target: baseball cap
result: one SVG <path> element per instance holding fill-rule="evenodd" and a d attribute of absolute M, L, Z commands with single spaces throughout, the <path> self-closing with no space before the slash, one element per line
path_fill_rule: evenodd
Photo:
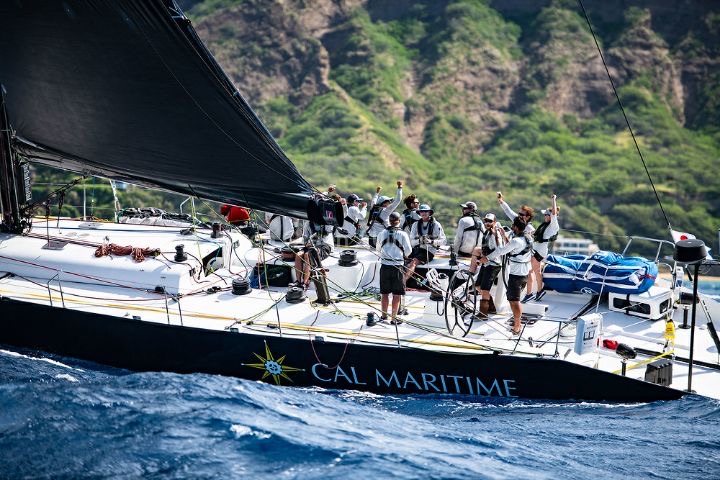
<path fill-rule="evenodd" d="M 351 204 L 355 202 L 356 201 L 360 201 L 364 200 L 357 195 L 355 194 L 349 194 L 347 198 L 347 203 Z"/>
<path fill-rule="evenodd" d="M 461 207 L 473 210 L 477 210 L 477 206 L 475 202 L 469 201 L 463 204 L 460 204 Z"/>
<path fill-rule="evenodd" d="M 387 201 L 391 201 L 393 199 L 390 197 L 381 195 L 381 196 L 378 197 L 377 204 L 380 205 L 385 202 Z"/>
<path fill-rule="evenodd" d="M 495 214 L 491 213 L 487 213 L 484 217 L 484 219 L 493 221 L 493 223 L 496 219 L 496 218 Z"/>
<path fill-rule="evenodd" d="M 541 211 L 542 215 L 551 215 L 551 211 L 548 209 L 542 209 Z"/>

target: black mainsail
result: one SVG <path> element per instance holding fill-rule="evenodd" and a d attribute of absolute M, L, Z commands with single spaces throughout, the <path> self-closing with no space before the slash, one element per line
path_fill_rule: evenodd
<path fill-rule="evenodd" d="M 303 178 L 197 36 L 195 30 L 172 0 L 16 0 L 0 2 L 0 82 L 5 86 L 8 114 L 17 133 L 18 149 L 32 161 L 86 174 L 91 174 L 214 200 L 305 217 L 307 203 L 313 187 Z"/>

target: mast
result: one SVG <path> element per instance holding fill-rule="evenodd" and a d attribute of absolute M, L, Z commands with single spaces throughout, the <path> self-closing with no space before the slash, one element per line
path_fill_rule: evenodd
<path fill-rule="evenodd" d="M 0 84 L 0 210 L 1 214 L 0 231 L 16 233 L 22 233 L 27 223 L 24 219 L 23 205 L 31 201 L 31 195 L 29 169 L 27 163 L 21 164 L 13 148 L 13 135 L 9 120 L 9 115 L 7 111 L 5 98 L 6 92 L 4 85 Z"/>

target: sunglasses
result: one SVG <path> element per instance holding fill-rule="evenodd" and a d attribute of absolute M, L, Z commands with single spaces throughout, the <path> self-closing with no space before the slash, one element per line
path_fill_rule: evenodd
<path fill-rule="evenodd" d="M 518 216 L 523 217 L 529 217 L 530 215 L 526 213 L 520 212 L 519 211 Z"/>
<path fill-rule="evenodd" d="M 485 223 L 493 223 L 493 220 L 490 220 L 486 219 L 482 221 Z"/>

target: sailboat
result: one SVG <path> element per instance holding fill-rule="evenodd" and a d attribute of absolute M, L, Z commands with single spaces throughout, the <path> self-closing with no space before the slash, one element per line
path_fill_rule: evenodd
<path fill-rule="evenodd" d="M 380 321 L 377 295 L 379 263 L 376 251 L 360 243 L 313 265 L 313 287 L 306 293 L 252 275 L 271 269 L 293 273 L 280 243 L 259 239 L 256 233 L 219 225 L 151 225 L 50 217 L 48 205 L 61 200 L 66 188 L 34 203 L 30 187 L 30 162 L 214 201 L 342 226 L 342 209 L 304 179 L 197 36 L 191 24 L 172 0 L 46 0 L 0 3 L 0 82 L 2 86 L 0 282 L 0 344 L 83 359 L 137 371 L 203 372 L 291 386 L 357 390 L 385 394 L 447 394 L 483 397 L 621 401 L 671 400 L 693 393 L 720 399 L 720 364 L 716 331 L 720 314 L 719 302 L 683 287 L 683 276 L 705 260 L 705 246 L 648 239 L 656 244 L 658 256 L 636 267 L 601 265 L 593 257 L 572 268 L 558 260 L 555 275 L 573 285 L 546 292 L 542 299 L 525 303 L 522 333 L 514 337 L 507 327 L 511 315 L 500 281 L 493 289 L 497 313 L 480 319 L 467 262 L 443 250 L 423 269 L 428 288 L 407 293 L 401 325 Z M 641 290 L 629 288 L 624 280 L 656 278 Z M 668 270 L 668 282 L 658 277 L 657 268 Z M 663 260 L 669 248 L 676 259 Z"/>

